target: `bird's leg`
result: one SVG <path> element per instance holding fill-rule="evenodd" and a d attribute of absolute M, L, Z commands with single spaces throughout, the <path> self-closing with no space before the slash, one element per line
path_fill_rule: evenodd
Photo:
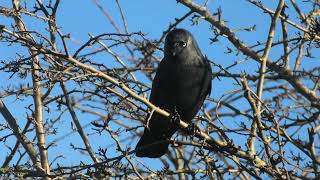
<path fill-rule="evenodd" d="M 191 138 L 193 138 L 198 130 L 199 132 L 200 130 L 198 126 L 197 126 L 192 122 L 190 122 L 188 126 L 185 130 L 187 134 L 191 136 Z"/>
<path fill-rule="evenodd" d="M 175 110 L 170 113 L 170 117 L 169 117 L 172 124 L 174 124 L 178 126 L 180 125 L 180 122 L 181 118 L 177 110 L 176 106 L 175 105 L 174 109 Z"/>

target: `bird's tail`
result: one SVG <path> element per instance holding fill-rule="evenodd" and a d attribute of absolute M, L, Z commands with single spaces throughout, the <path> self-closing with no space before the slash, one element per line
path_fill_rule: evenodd
<path fill-rule="evenodd" d="M 146 130 L 141 138 L 137 144 L 135 149 L 136 151 L 136 156 L 141 157 L 158 158 L 165 154 L 166 153 L 168 149 L 169 143 L 168 139 L 165 138 L 160 136 L 155 136 L 147 130 Z"/>

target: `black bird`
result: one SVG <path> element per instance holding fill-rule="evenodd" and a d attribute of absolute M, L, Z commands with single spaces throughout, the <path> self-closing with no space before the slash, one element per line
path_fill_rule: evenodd
<path fill-rule="evenodd" d="M 150 101 L 155 105 L 173 114 L 175 112 L 179 114 L 181 119 L 189 124 L 201 107 L 206 97 L 211 91 L 211 85 L 212 75 L 210 63 L 202 54 L 194 38 L 190 32 L 184 29 L 174 29 L 168 33 L 165 40 L 164 53 L 164 57 L 160 63 L 153 81 Z M 178 130 L 178 126 L 169 119 L 157 113 L 153 113 L 149 119 L 149 128 L 145 128 L 144 133 L 140 140 L 136 146 L 136 156 L 141 157 L 158 158 L 166 153 L 169 145 L 168 141 L 174 133 Z"/>

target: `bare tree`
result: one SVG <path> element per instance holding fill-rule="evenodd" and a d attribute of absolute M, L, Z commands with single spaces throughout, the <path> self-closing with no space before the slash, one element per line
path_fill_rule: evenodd
<path fill-rule="evenodd" d="M 26 1 L 12 0 L 10 6 L 0 5 L 0 51 L 5 47 L 15 49 L 15 56 L 6 59 L 0 55 L 0 74 L 7 74 L 7 85 L 0 88 L 0 112 L 4 118 L 0 122 L 0 135 L 2 164 L 0 170 L 0 177 L 6 179 L 19 178 L 70 179 L 106 178 L 133 179 L 175 178 L 184 179 L 233 179 L 269 178 L 282 179 L 320 179 L 320 117 L 320 98 L 319 94 L 320 68 L 317 53 L 320 43 L 320 2 L 315 0 L 300 1 L 290 0 L 273 1 L 275 9 L 269 8 L 270 1 L 243 0 L 243 4 L 261 12 L 261 17 L 268 17 L 267 28 L 253 45 L 240 37 L 242 32 L 255 34 L 257 26 L 233 28 L 225 19 L 223 8 L 213 9 L 208 6 L 208 1 L 177 0 L 178 5 L 186 8 L 185 14 L 172 20 L 161 36 L 154 40 L 142 32 L 128 32 L 127 19 L 119 0 L 114 1 L 122 18 L 118 23 L 104 8 L 102 1 L 93 1 L 116 31 L 95 35 L 90 33 L 86 42 L 75 45 L 71 32 L 63 32 L 56 17 L 59 10 L 60 0 L 41 1 Z M 162 57 L 163 40 L 167 32 L 189 19 L 196 28 L 199 23 L 207 23 L 211 34 L 211 44 L 225 48 L 225 59 L 232 64 L 227 67 L 217 61 L 211 60 L 213 80 L 213 94 L 221 81 L 227 81 L 231 90 L 209 97 L 194 122 L 198 127 L 194 135 L 186 135 L 183 131 L 189 125 L 180 119 L 180 130 L 170 142 L 170 151 L 164 156 L 152 162 L 162 170 L 156 170 L 147 162 L 135 157 L 133 149 L 144 127 L 147 113 L 159 113 L 167 117 L 170 113 L 155 106 L 148 101 L 148 95 L 155 70 Z M 8 106 L 6 100 L 11 98 L 15 99 L 16 104 L 22 103 L 25 108 L 19 110 L 24 116 L 14 117 L 16 107 Z M 75 160 L 80 153 L 85 155 L 85 161 L 79 160 L 76 165 L 62 160 L 71 154 Z M 64 142 L 72 135 L 77 134 L 66 148 Z M 40 24 L 36 30 L 27 18 Z M 310 59 L 315 59 L 315 66 L 308 65 Z M 64 150 L 61 154 L 56 152 L 59 148 Z M 250 70 L 246 69 L 251 62 Z"/>

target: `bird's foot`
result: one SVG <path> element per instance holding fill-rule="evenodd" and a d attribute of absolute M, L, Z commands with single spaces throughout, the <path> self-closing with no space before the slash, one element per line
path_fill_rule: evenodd
<path fill-rule="evenodd" d="M 173 112 L 170 113 L 170 117 L 169 117 L 172 124 L 174 124 L 178 126 L 180 125 L 180 122 L 181 118 L 176 108 L 177 107 L 175 107 Z"/>
<path fill-rule="evenodd" d="M 193 137 L 194 135 L 195 137 L 196 132 L 200 130 L 198 126 L 197 126 L 192 122 L 190 122 L 190 123 L 186 129 L 185 130 L 187 134 Z"/>

